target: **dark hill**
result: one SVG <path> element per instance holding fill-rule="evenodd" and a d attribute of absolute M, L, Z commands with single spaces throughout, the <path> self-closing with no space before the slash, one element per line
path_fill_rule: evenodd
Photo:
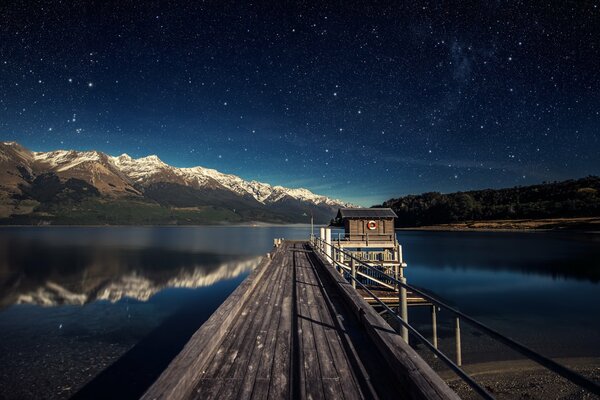
<path fill-rule="evenodd" d="M 413 227 L 481 220 L 536 219 L 555 218 L 596 217 L 600 216 L 600 177 L 589 176 L 581 179 L 502 189 L 490 189 L 444 194 L 434 192 L 417 195 L 410 195 L 386 201 L 380 206 L 392 208 L 398 214 L 397 227 Z"/>

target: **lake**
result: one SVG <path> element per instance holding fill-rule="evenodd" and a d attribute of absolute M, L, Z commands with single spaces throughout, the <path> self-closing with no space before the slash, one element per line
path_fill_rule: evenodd
<path fill-rule="evenodd" d="M 309 226 L 211 227 L 21 227 L 0 228 L 0 398 L 67 398 L 78 392 L 81 397 L 92 392 L 110 397 L 112 388 L 119 387 L 121 393 L 132 397 L 139 396 L 178 352 L 187 340 L 249 273 L 272 246 L 273 238 L 305 239 L 311 230 Z M 600 235 L 571 233 L 504 233 L 403 231 L 398 234 L 408 266 L 406 274 L 409 283 L 426 289 L 470 315 L 551 357 L 600 357 Z M 500 352 L 495 346 L 470 345 L 469 336 L 477 336 L 466 327 L 463 359 L 465 363 L 512 357 L 510 352 Z M 411 321 L 427 332 L 427 310 L 411 310 Z M 449 331 L 440 315 L 441 337 Z"/>

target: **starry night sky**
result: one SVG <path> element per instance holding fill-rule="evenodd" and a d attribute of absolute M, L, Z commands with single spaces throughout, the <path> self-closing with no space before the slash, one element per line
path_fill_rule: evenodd
<path fill-rule="evenodd" d="M 15 140 L 34 150 L 95 149 L 117 155 L 125 152 L 136 157 L 152 154 L 177 167 L 203 165 L 246 178 L 294 187 L 303 186 L 320 193 L 367 205 L 404 194 L 520 185 L 600 174 L 600 1 L 524 2 L 417 2 L 403 7 L 393 2 L 258 3 L 125 1 L 3 1 L 0 5 L 0 140 Z"/>

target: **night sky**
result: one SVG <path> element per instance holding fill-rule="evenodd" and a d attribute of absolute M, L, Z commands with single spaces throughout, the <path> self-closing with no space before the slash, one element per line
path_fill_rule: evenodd
<path fill-rule="evenodd" d="M 308 188 L 317 192 L 368 206 L 404 194 L 520 185 L 600 174 L 600 1 L 563 1 L 552 4 L 492 1 L 467 6 L 465 2 L 416 2 L 408 6 L 375 2 L 258 3 L 125 1 L 4 1 L 0 2 L 0 140 L 15 140 L 34 150 L 95 149 L 117 155 L 125 152 L 135 157 L 156 154 L 166 162 L 179 167 L 199 165 L 274 184 Z"/>

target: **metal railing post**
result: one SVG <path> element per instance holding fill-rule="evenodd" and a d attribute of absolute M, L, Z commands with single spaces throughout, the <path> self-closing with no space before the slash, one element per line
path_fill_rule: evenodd
<path fill-rule="evenodd" d="M 376 272 L 388 277 L 390 281 L 396 284 L 406 291 L 407 288 L 432 303 L 434 307 L 438 306 L 449 312 L 455 316 L 455 342 L 457 353 L 457 364 L 453 363 L 448 357 L 439 350 L 413 327 L 408 324 L 408 313 L 403 310 L 402 304 L 408 304 L 402 298 L 406 299 L 406 293 L 403 297 L 400 289 L 399 297 L 400 303 L 399 310 L 393 310 L 383 301 L 376 296 L 367 286 L 371 280 L 367 278 L 362 282 L 357 282 L 360 287 L 373 297 L 376 301 L 398 320 L 400 324 L 408 330 L 431 350 L 478 393 L 487 399 L 494 399 L 489 393 L 460 368 L 462 364 L 462 356 L 460 326 L 459 316 L 465 320 L 495 340 L 507 346 L 547 369 L 556 373 L 582 388 L 594 394 L 600 394 L 600 384 L 599 384 L 580 374 L 508 337 L 454 308 L 433 297 L 422 290 L 406 283 L 406 279 L 403 276 L 403 270 L 407 265 L 403 261 L 402 246 L 398 245 L 399 255 L 399 277 L 390 276 L 381 271 Z M 353 260 L 364 268 L 363 274 L 373 276 L 374 267 L 365 262 L 361 251 L 345 251 L 340 248 L 338 251 L 346 255 L 348 259 Z M 324 247 L 324 241 L 316 238 L 316 243 Z M 437 327 L 434 323 L 434 335 L 437 339 Z M 404 338 L 406 329 L 402 329 L 402 337 Z M 432 309 L 432 316 L 438 311 Z M 344 275 L 343 267 L 339 272 Z M 408 339 L 408 331 L 406 335 Z"/>
<path fill-rule="evenodd" d="M 438 347 L 437 326 L 437 314 L 436 305 L 433 305 L 431 310 L 432 324 L 432 335 L 433 339 L 432 342 L 433 346 L 437 349 Z"/>
<path fill-rule="evenodd" d="M 399 301 L 400 315 L 402 320 L 408 324 L 408 318 L 407 295 L 407 291 L 405 286 L 400 285 L 399 295 Z M 401 328 L 402 337 L 406 343 L 409 343 L 408 328 L 403 324 Z M 402 284 L 406 284 L 406 278 L 402 275 L 399 280 Z"/>
<path fill-rule="evenodd" d="M 332 250 L 331 245 L 331 229 L 326 227 L 325 232 L 325 253 L 327 256 L 326 260 L 331 263 Z"/>
<path fill-rule="evenodd" d="M 455 317 L 455 335 L 456 357 L 456 363 L 458 366 L 462 366 L 462 358 L 461 341 L 460 322 L 459 317 Z"/>
<path fill-rule="evenodd" d="M 320 227 L 320 237 L 319 248 L 322 254 L 324 252 L 325 230 L 325 228 L 324 227 Z"/>
<path fill-rule="evenodd" d="M 350 262 L 351 271 L 352 279 L 352 286 L 355 290 L 356 288 L 356 264 L 354 259 L 351 259 Z"/>

